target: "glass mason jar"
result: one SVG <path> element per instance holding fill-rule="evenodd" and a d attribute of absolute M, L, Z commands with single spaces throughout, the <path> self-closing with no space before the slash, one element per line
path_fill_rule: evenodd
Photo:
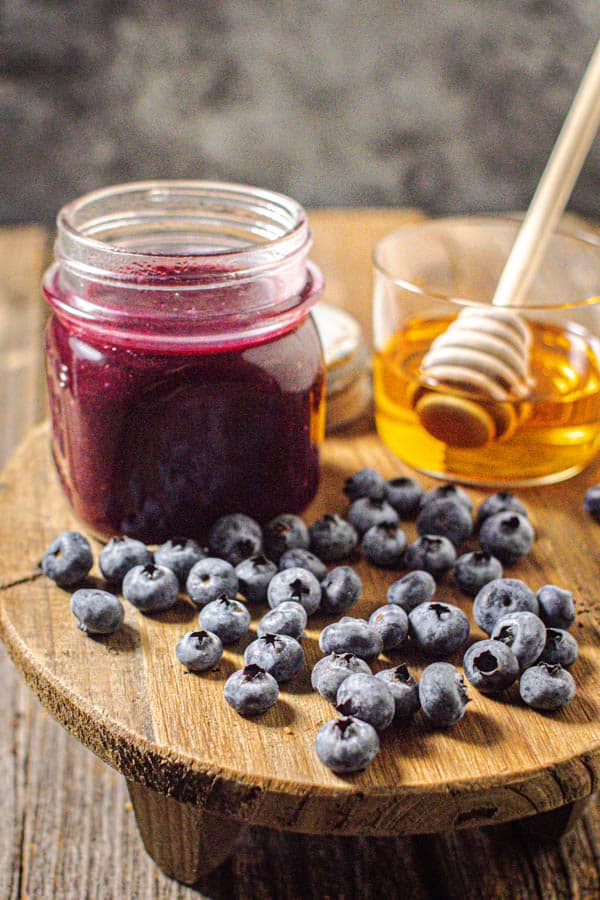
<path fill-rule="evenodd" d="M 415 469 L 439 477 L 475 485 L 517 486 L 556 482 L 578 473 L 600 450 L 600 242 L 595 234 L 556 232 L 552 237 L 523 307 L 501 309 L 491 305 L 498 281 L 521 222 L 497 217 L 474 216 L 425 221 L 393 232 L 379 241 L 374 254 L 374 385 L 377 429 L 384 442 Z"/>
<path fill-rule="evenodd" d="M 124 533 L 153 543 L 176 535 L 202 537 L 208 526 L 224 513 L 241 511 L 264 521 L 283 511 L 300 512 L 315 495 L 319 478 L 319 445 L 324 429 L 324 366 L 320 342 L 309 311 L 322 292 L 322 274 L 307 258 L 312 241 L 305 211 L 289 197 L 252 187 L 221 183 L 161 181 L 121 185 L 93 192 L 64 207 L 58 215 L 54 263 L 44 277 L 43 289 L 52 311 L 46 330 L 46 359 L 55 461 L 64 490 L 76 514 L 101 537 Z"/>

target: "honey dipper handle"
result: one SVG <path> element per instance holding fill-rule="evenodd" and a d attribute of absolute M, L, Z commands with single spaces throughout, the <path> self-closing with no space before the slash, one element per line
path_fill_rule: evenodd
<path fill-rule="evenodd" d="M 500 278 L 492 302 L 499 306 L 522 306 L 528 289 L 543 256 L 548 239 L 554 230 L 566 205 L 600 123 L 600 45 L 599 41 L 589 63 L 532 200 Z"/>

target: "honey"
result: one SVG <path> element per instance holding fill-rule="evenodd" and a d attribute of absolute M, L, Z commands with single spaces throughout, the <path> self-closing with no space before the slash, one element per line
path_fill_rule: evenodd
<path fill-rule="evenodd" d="M 546 322 L 528 320 L 532 337 L 530 351 L 531 389 L 525 398 L 496 403 L 463 392 L 462 397 L 467 404 L 476 400 L 484 417 L 494 421 L 496 436 L 480 447 L 452 446 L 456 441 L 439 439 L 426 430 L 415 406 L 435 405 L 435 394 L 462 398 L 459 388 L 426 382 L 421 373 L 419 364 L 435 338 L 449 327 L 452 317 L 429 319 L 413 317 L 376 353 L 374 361 L 374 382 L 377 429 L 384 442 L 405 462 L 423 472 L 472 484 L 506 485 L 551 483 L 572 476 L 590 462 L 600 447 L 600 341 L 575 322 L 559 326 Z"/>

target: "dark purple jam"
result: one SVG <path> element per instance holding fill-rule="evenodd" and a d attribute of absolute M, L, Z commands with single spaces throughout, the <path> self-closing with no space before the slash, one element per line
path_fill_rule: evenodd
<path fill-rule="evenodd" d="M 175 534 L 201 538 L 209 525 L 226 512 L 242 511 L 264 522 L 283 511 L 300 512 L 313 499 L 319 480 L 318 444 L 324 424 L 324 376 L 320 342 L 310 315 L 289 331 L 258 343 L 244 343 L 243 336 L 233 348 L 195 351 L 177 346 L 176 336 L 167 353 L 146 347 L 131 334 L 126 344 L 107 343 L 85 329 L 85 323 L 74 323 L 54 311 L 46 328 L 46 360 L 54 438 L 54 457 L 65 492 L 76 514 L 101 537 L 124 533 L 148 542 L 161 542 Z M 56 307 L 56 297 L 47 289 L 48 300 Z"/>

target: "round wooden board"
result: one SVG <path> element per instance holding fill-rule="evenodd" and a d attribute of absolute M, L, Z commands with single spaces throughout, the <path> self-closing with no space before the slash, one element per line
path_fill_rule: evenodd
<path fill-rule="evenodd" d="M 382 751 L 366 772 L 345 779 L 334 775 L 320 764 L 312 747 L 318 727 L 334 715 L 333 707 L 310 689 L 310 669 L 320 655 L 317 636 L 327 620 L 313 616 L 304 644 L 308 664 L 300 677 L 282 687 L 280 701 L 265 716 L 255 720 L 240 719 L 223 700 L 223 680 L 240 664 L 247 641 L 226 650 L 220 670 L 203 676 L 188 675 L 173 656 L 177 639 L 196 624 L 197 611 L 184 599 L 169 613 L 146 617 L 127 605 L 125 628 L 113 637 L 91 640 L 75 628 L 67 594 L 38 573 L 37 564 L 47 544 L 59 531 L 78 526 L 64 499 L 50 458 L 48 427 L 44 424 L 29 435 L 2 475 L 0 486 L 0 631 L 16 665 L 53 716 L 99 756 L 131 780 L 188 803 L 250 823 L 308 832 L 383 834 L 405 834 L 497 823 L 556 808 L 597 791 L 600 772 L 600 599 L 599 526 L 582 513 L 581 502 L 586 487 L 600 479 L 598 465 L 566 484 L 519 492 L 528 505 L 539 536 L 530 557 L 509 571 L 536 589 L 548 581 L 572 588 L 579 604 L 574 632 L 580 642 L 580 658 L 572 669 L 579 691 L 571 706 L 557 714 L 543 715 L 522 706 L 515 687 L 503 701 L 487 698 L 470 689 L 472 701 L 462 722 L 449 731 L 432 731 L 419 715 L 409 724 L 395 724 L 382 735 Z M 368 463 L 386 475 L 410 474 L 367 428 L 328 440 L 323 447 L 324 471 L 321 493 L 305 517 L 309 522 L 325 511 L 345 511 L 341 488 L 345 475 Z M 356 562 L 365 590 L 355 613 L 365 617 L 385 601 L 386 588 L 398 575 Z M 459 603 L 470 615 L 470 603 L 444 580 L 437 597 Z M 424 662 L 409 648 L 403 656 L 415 672 L 420 672 Z M 376 665 L 381 668 L 402 660 L 393 654 Z M 266 608 L 253 608 L 253 627 Z M 414 523 L 406 524 L 407 536 L 414 538 Z M 472 641 L 483 636 L 473 623 Z M 484 495 L 470 491 L 477 503 Z"/>

